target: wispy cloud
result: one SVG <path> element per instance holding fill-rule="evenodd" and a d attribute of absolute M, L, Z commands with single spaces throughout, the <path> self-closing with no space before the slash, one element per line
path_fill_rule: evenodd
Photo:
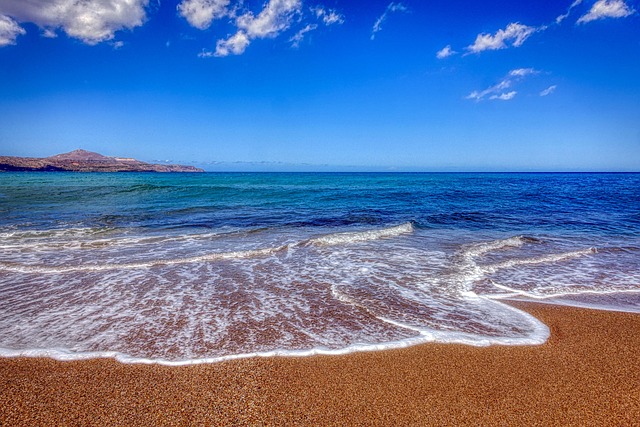
<path fill-rule="evenodd" d="M 303 40 L 306 33 L 310 32 L 318 28 L 316 24 L 307 24 L 304 28 L 300 29 L 296 34 L 289 39 L 289 40 L 292 44 L 293 47 L 297 48 Z"/>
<path fill-rule="evenodd" d="M 42 36 L 46 38 L 56 38 L 58 37 L 57 33 L 53 30 L 49 28 L 45 28 L 42 32 Z"/>
<path fill-rule="evenodd" d="M 215 53 L 216 52 L 205 49 L 200 50 L 202 51 L 196 55 L 201 58 L 210 58 L 215 56 Z"/>
<path fill-rule="evenodd" d="M 487 98 L 491 100 L 500 100 L 507 101 L 513 99 L 518 93 L 514 90 L 506 91 L 512 88 L 515 83 L 530 75 L 538 74 L 540 72 L 532 68 L 520 68 L 512 70 L 498 83 L 484 90 L 471 92 L 466 98 L 472 100 L 481 101 Z"/>
<path fill-rule="evenodd" d="M 15 44 L 18 36 L 26 33 L 26 31 L 12 19 L 8 16 L 0 15 L 0 47 Z"/>
<path fill-rule="evenodd" d="M 401 3 L 395 3 L 391 2 L 387 7 L 383 13 L 375 22 L 372 29 L 371 40 L 375 40 L 375 34 L 382 30 L 382 25 L 386 20 L 391 13 L 398 12 L 407 12 L 408 8 Z"/>
<path fill-rule="evenodd" d="M 542 97 L 547 96 L 555 92 L 557 85 L 552 85 L 542 91 L 541 91 L 539 95 Z"/>
<path fill-rule="evenodd" d="M 42 27 L 45 37 L 52 37 L 57 29 L 62 29 L 68 36 L 79 39 L 88 44 L 93 45 L 104 41 L 113 39 L 115 32 L 124 29 L 132 29 L 142 25 L 146 19 L 146 9 L 150 0 L 87 0 L 83 1 L 69 0 L 1 0 L 0 5 L 0 16 L 4 15 L 0 29 L 6 40 L 15 40 L 15 35 L 25 34 L 13 26 L 10 22 L 30 22 Z"/>
<path fill-rule="evenodd" d="M 480 101 L 489 95 L 494 95 L 499 92 L 503 91 L 509 88 L 512 84 L 510 80 L 506 79 L 501 81 L 501 82 L 482 91 L 474 91 L 469 94 L 466 98 L 472 100 Z"/>
<path fill-rule="evenodd" d="M 344 16 L 336 11 L 331 9 L 326 9 L 322 6 L 315 6 L 310 9 L 318 22 L 327 26 L 344 24 L 345 20 Z M 318 24 L 313 23 L 306 25 L 290 38 L 289 40 L 294 48 L 299 47 L 306 34 L 317 29 L 318 29 Z"/>
<path fill-rule="evenodd" d="M 515 91 L 510 91 L 512 92 L 503 93 L 499 95 L 493 95 L 489 98 L 492 100 L 500 100 L 507 101 L 512 99 L 516 96 L 517 92 Z"/>
<path fill-rule="evenodd" d="M 436 57 L 439 59 L 443 59 L 451 56 L 457 54 L 457 52 L 453 50 L 449 44 L 442 49 L 436 53 Z"/>
<path fill-rule="evenodd" d="M 515 69 L 510 71 L 508 75 L 512 77 L 525 77 L 529 75 L 537 74 L 540 72 L 532 68 L 518 68 L 520 69 Z"/>
<path fill-rule="evenodd" d="M 332 9 L 326 9 L 322 6 L 316 6 L 310 9 L 316 16 L 319 19 L 327 26 L 335 24 L 342 24 L 346 21 L 343 15 Z"/>
<path fill-rule="evenodd" d="M 593 5 L 589 12 L 578 19 L 577 23 L 580 24 L 586 23 L 596 20 L 608 18 L 621 18 L 629 16 L 635 12 L 632 8 L 627 5 L 624 0 L 598 0 Z"/>
<path fill-rule="evenodd" d="M 520 46 L 533 34 L 546 28 L 545 26 L 539 27 L 534 27 L 521 24 L 517 23 L 511 23 L 503 30 L 499 30 L 494 34 L 490 34 L 484 33 L 478 34 L 474 43 L 466 48 L 470 53 L 477 53 L 488 50 L 493 50 L 504 49 L 511 46 L 516 47 Z"/>
<path fill-rule="evenodd" d="M 582 4 L 583 0 L 575 0 L 564 14 L 558 16 L 555 20 L 556 24 L 561 24 L 565 19 L 569 17 L 573 9 L 581 4 Z"/>

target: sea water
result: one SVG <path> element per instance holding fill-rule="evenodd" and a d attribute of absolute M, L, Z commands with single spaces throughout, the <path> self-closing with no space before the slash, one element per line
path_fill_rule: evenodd
<path fill-rule="evenodd" d="M 510 300 L 525 300 L 640 313 L 640 174 L 272 174 L 260 173 L 150 174 L 4 173 L 0 175 L 0 356 L 45 356 L 61 359 L 112 357 L 125 362 L 180 364 L 210 362 L 252 356 L 334 354 L 408 346 L 427 342 L 518 345 L 544 343 L 550 332 L 541 321 L 505 303 Z"/>

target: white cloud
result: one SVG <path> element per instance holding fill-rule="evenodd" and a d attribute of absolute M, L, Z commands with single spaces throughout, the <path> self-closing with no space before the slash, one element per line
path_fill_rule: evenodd
<path fill-rule="evenodd" d="M 216 47 L 215 56 L 221 57 L 231 54 L 237 55 L 242 54 L 253 39 L 270 38 L 277 36 L 281 32 L 290 28 L 293 17 L 301 12 L 301 0 L 270 0 L 256 17 L 252 12 L 247 12 L 241 15 L 236 18 L 236 25 L 238 29 L 236 33 L 225 40 L 218 40 Z"/>
<path fill-rule="evenodd" d="M 492 100 L 501 100 L 505 101 L 513 99 L 516 95 L 517 93 L 516 91 L 512 91 L 507 93 L 503 93 L 499 95 L 493 95 L 489 98 Z"/>
<path fill-rule="evenodd" d="M 371 40 L 375 40 L 375 34 L 382 29 L 382 25 L 387 18 L 390 13 L 399 12 L 405 12 L 409 9 L 401 3 L 395 3 L 391 2 L 387 7 L 382 15 L 375 22 L 373 27 L 371 36 Z"/>
<path fill-rule="evenodd" d="M 515 69 L 510 71 L 508 76 L 517 77 L 526 77 L 526 76 L 539 73 L 540 72 L 532 68 L 518 68 L 520 69 Z"/>
<path fill-rule="evenodd" d="M 539 95 L 543 97 L 551 94 L 554 93 L 557 87 L 557 85 L 553 85 L 551 86 L 550 86 L 546 89 L 542 91 L 541 91 Z"/>
<path fill-rule="evenodd" d="M 317 6 L 310 9 L 315 13 L 317 18 L 321 20 L 327 26 L 335 24 L 343 24 L 345 20 L 343 15 L 334 10 L 327 10 L 321 6 Z"/>
<path fill-rule="evenodd" d="M 8 16 L 0 15 L 0 47 L 15 44 L 18 36 L 26 33 L 26 31 L 21 27 L 12 19 Z"/>
<path fill-rule="evenodd" d="M 299 13 L 301 6 L 301 0 L 270 0 L 265 6 L 263 10 L 255 17 L 252 12 L 248 12 L 238 17 L 236 23 L 239 29 L 245 31 L 250 38 L 260 38 L 273 37 L 282 31 L 289 28 L 293 15 Z"/>
<path fill-rule="evenodd" d="M 49 28 L 47 28 L 43 30 L 42 36 L 46 38 L 57 38 L 57 33 L 53 30 Z"/>
<path fill-rule="evenodd" d="M 221 18 L 225 16 L 229 13 L 228 8 L 230 0 L 183 0 L 177 7 L 179 14 L 183 17 L 194 27 L 200 29 L 205 29 L 209 27 L 213 20 Z"/>
<path fill-rule="evenodd" d="M 509 44 L 514 47 L 519 47 L 533 34 L 538 31 L 544 30 L 547 27 L 533 27 L 517 23 L 511 23 L 503 30 L 498 30 L 494 35 L 483 33 L 478 35 L 474 43 L 466 48 L 471 52 L 478 53 L 487 50 L 495 50 L 507 48 Z"/>
<path fill-rule="evenodd" d="M 318 29 L 320 23 L 326 26 L 344 23 L 344 17 L 336 11 L 319 5 L 303 10 L 302 5 L 303 0 L 268 0 L 257 15 L 250 11 L 241 9 L 243 0 L 182 0 L 178 7 L 179 14 L 186 18 L 189 23 L 196 28 L 203 29 L 210 27 L 212 22 L 225 16 L 231 18 L 236 28 L 227 38 L 217 40 L 215 51 L 204 50 L 197 55 L 204 58 L 214 56 L 219 57 L 242 54 L 255 39 L 274 38 L 297 25 L 297 32 L 288 39 L 294 47 L 298 47 L 308 32 Z M 315 19 L 318 23 L 308 23 L 308 19 Z"/>
<path fill-rule="evenodd" d="M 297 48 L 300 44 L 304 38 L 304 35 L 309 32 L 314 30 L 318 28 L 316 24 L 308 24 L 288 40 L 292 42 L 292 46 Z"/>
<path fill-rule="evenodd" d="M 124 29 L 132 29 L 143 24 L 146 17 L 145 9 L 150 0 L 86 0 L 82 1 L 74 0 L 1 0 L 0 5 L 0 14 L 9 16 L 19 22 L 31 22 L 43 28 L 45 36 L 51 36 L 56 28 L 60 28 L 68 35 L 91 45 L 113 38 L 115 32 Z"/>
<path fill-rule="evenodd" d="M 592 7 L 589 12 L 578 19 L 577 23 L 587 23 L 596 20 L 608 18 L 621 18 L 626 17 L 634 13 L 634 10 L 627 5 L 624 0 L 598 0 Z"/>
<path fill-rule="evenodd" d="M 316 19 L 322 22 L 326 26 L 337 24 L 340 25 L 344 23 L 344 16 L 334 10 L 328 10 L 321 6 L 316 6 L 309 9 L 315 15 Z M 297 48 L 303 40 L 306 34 L 317 29 L 319 25 L 315 24 L 308 24 L 302 28 L 288 40 L 292 43 L 292 47 Z"/>
<path fill-rule="evenodd" d="M 482 91 L 473 91 L 465 98 L 471 100 L 480 101 L 488 97 L 491 100 L 510 100 L 514 98 L 517 92 L 513 90 L 506 93 L 506 89 L 511 89 L 515 83 L 530 75 L 539 74 L 539 71 L 532 68 L 520 68 L 511 70 L 499 83 Z"/>
<path fill-rule="evenodd" d="M 436 53 L 436 57 L 439 59 L 443 59 L 456 54 L 457 52 L 453 50 L 452 49 L 450 45 L 448 45 Z"/>
<path fill-rule="evenodd" d="M 506 89 L 510 88 L 512 83 L 510 79 L 504 79 L 499 83 L 486 89 L 482 91 L 474 91 L 469 94 L 465 99 L 472 99 L 478 101 L 482 100 L 488 95 L 494 94 L 502 91 Z M 492 96 L 490 99 L 494 99 Z"/>
<path fill-rule="evenodd" d="M 227 56 L 230 54 L 238 55 L 242 54 L 250 43 L 250 39 L 244 31 L 240 30 L 237 33 L 225 40 L 218 40 L 216 44 L 216 48 L 214 56 L 220 57 Z M 205 57 L 200 55 L 198 56 Z"/>
<path fill-rule="evenodd" d="M 209 50 L 203 49 L 202 50 L 199 54 L 198 52 L 198 57 L 203 58 L 208 58 L 216 56 L 215 53 L 215 52 Z"/>
<path fill-rule="evenodd" d="M 573 9 L 581 4 L 582 4 L 583 0 L 575 0 L 570 6 L 566 12 L 567 13 L 558 16 L 555 21 L 557 25 L 558 24 L 559 24 L 567 18 L 571 13 Z"/>

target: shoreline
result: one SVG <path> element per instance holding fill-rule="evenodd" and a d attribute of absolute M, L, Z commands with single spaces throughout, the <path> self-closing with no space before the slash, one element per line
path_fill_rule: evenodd
<path fill-rule="evenodd" d="M 123 364 L 112 359 L 69 361 L 25 357 L 0 359 L 0 425 L 284 425 L 425 425 L 436 424 L 533 425 L 640 425 L 640 315 L 534 303 L 508 302 L 532 315 L 550 327 L 551 335 L 545 344 L 534 346 L 504 346 L 476 347 L 457 344 L 428 343 L 406 348 L 328 356 L 251 358 L 199 365 L 174 367 L 159 365 Z"/>

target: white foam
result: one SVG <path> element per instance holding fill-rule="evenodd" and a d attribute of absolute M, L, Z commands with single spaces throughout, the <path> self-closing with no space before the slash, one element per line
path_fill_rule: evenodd
<path fill-rule="evenodd" d="M 522 236 L 515 236 L 509 238 L 480 243 L 467 246 L 463 251 L 463 255 L 473 258 L 479 257 L 491 252 L 508 248 L 517 248 L 522 246 L 525 242 L 525 238 Z"/>
<path fill-rule="evenodd" d="M 160 245 L 170 243 L 207 241 L 225 237 L 239 232 L 237 230 L 195 234 L 173 235 L 150 235 L 134 237 L 125 237 L 121 235 L 108 238 L 93 239 L 92 231 L 85 232 L 81 229 L 75 232 L 61 230 L 54 232 L 38 231 L 18 233 L 0 233 L 0 237 L 4 234 L 20 237 L 19 239 L 12 240 L 13 244 L 3 243 L 3 249 L 10 249 L 19 250 L 23 249 L 38 250 L 75 249 L 93 249 L 121 247 L 132 247 L 146 245 Z M 98 230 L 93 234 L 104 234 L 107 232 Z M 71 239 L 68 237 L 81 237 Z M 126 231 L 120 230 L 120 234 Z"/>
<path fill-rule="evenodd" d="M 94 265 L 88 264 L 77 266 L 59 267 L 55 267 L 24 265 L 14 263 L 0 262 L 0 270 L 29 273 L 65 273 L 79 271 L 89 271 L 126 270 L 147 268 L 161 265 L 166 266 L 184 264 L 219 261 L 224 260 L 260 257 L 268 256 L 283 250 L 287 249 L 288 246 L 280 246 L 282 247 L 267 248 L 252 250 L 209 254 L 187 258 L 167 259 L 165 260 L 161 259 L 144 262 L 115 264 L 104 264 Z"/>
<path fill-rule="evenodd" d="M 54 238 L 86 236 L 91 237 L 100 234 L 111 232 L 115 230 L 114 228 L 110 228 L 104 227 L 100 228 L 82 227 L 72 227 L 68 228 L 36 230 L 19 230 L 0 233 L 0 239 L 31 239 Z"/>
<path fill-rule="evenodd" d="M 552 254 L 534 258 L 513 259 L 497 264 L 481 267 L 487 272 L 494 272 L 503 269 L 511 268 L 517 266 L 553 263 L 572 259 L 592 254 L 597 253 L 597 248 L 589 248 L 587 249 L 579 250 L 556 254 Z"/>
<path fill-rule="evenodd" d="M 356 243 L 395 237 L 399 236 L 403 234 L 408 234 L 413 232 L 415 227 L 410 223 L 405 223 L 400 225 L 382 229 L 370 230 L 358 232 L 350 232 L 336 233 L 310 239 L 309 243 L 320 245 L 338 245 Z"/>
<path fill-rule="evenodd" d="M 297 242 L 279 246 L 251 250 L 214 253 L 191 257 L 168 259 L 160 259 L 141 262 L 125 263 L 86 264 L 74 266 L 44 266 L 21 264 L 13 262 L 0 262 L 0 270 L 29 273 L 64 273 L 78 271 L 99 271 L 141 269 L 161 265 L 167 266 L 171 265 L 219 261 L 224 260 L 249 258 L 269 256 L 281 251 L 295 248 L 305 242 Z M 306 243 L 330 246 L 375 240 L 394 237 L 413 231 L 413 226 L 410 222 L 394 227 L 356 232 L 337 233 L 310 239 Z M 140 239 L 129 239 L 129 243 L 134 244 L 139 243 Z M 207 236 L 219 236 L 209 234 Z"/>
<path fill-rule="evenodd" d="M 530 251 L 520 249 L 532 240 L 520 236 L 463 246 L 455 255 L 440 246 L 430 246 L 425 232 L 416 231 L 410 222 L 393 227 L 356 232 L 334 233 L 309 239 L 296 233 L 260 236 L 257 241 L 241 241 L 243 250 L 225 251 L 239 243 L 233 238 L 204 247 L 188 245 L 160 247 L 158 252 L 139 254 L 133 249 L 131 262 L 114 262 L 126 258 L 117 251 L 103 252 L 103 264 L 82 264 L 83 259 L 95 261 L 96 257 L 90 251 L 84 259 L 75 252 L 61 253 L 61 260 L 52 266 L 0 261 L 0 356 L 48 357 L 63 360 L 109 357 L 127 363 L 155 363 L 174 365 L 218 362 L 249 357 L 306 356 L 318 354 L 340 354 L 396 348 L 431 342 L 475 345 L 532 345 L 544 343 L 550 330 L 531 315 L 501 303 L 500 299 L 535 298 L 540 286 L 518 290 L 519 271 L 537 270 L 556 265 L 573 265 L 564 261 L 584 258 L 587 265 L 599 255 L 593 248 L 533 256 L 551 249 L 539 244 Z M 503 273 L 509 286 L 497 283 L 498 294 L 486 295 L 478 290 L 478 281 L 488 282 Z M 549 301 L 564 294 L 548 290 L 540 300 Z M 486 259 L 505 261 L 482 265 Z M 193 251 L 194 256 L 175 256 Z M 237 335 L 238 328 L 244 331 L 241 339 Z M 44 263 L 47 259 L 26 258 Z M 40 273 L 61 273 L 56 277 Z M 242 262 L 215 262 L 236 259 Z"/>
<path fill-rule="evenodd" d="M 376 343 L 355 343 L 341 348 L 331 349 L 324 347 L 319 347 L 297 350 L 276 349 L 271 351 L 251 352 L 225 355 L 216 357 L 207 357 L 178 360 L 171 360 L 160 358 L 136 357 L 121 352 L 111 351 L 77 352 L 59 348 L 18 350 L 0 347 L 0 357 L 45 357 L 62 361 L 83 360 L 97 358 L 112 358 L 122 363 L 137 364 L 155 364 L 171 366 L 179 366 L 216 363 L 220 362 L 258 357 L 307 357 L 317 355 L 343 355 L 359 352 L 378 351 L 403 348 L 428 343 L 459 344 L 481 347 L 493 345 L 519 346 L 526 345 L 539 345 L 545 343 L 550 334 L 548 327 L 532 316 L 505 304 L 499 304 L 505 309 L 525 318 L 533 327 L 532 333 L 525 337 L 488 337 L 475 334 L 459 332 L 441 331 L 425 328 L 418 328 L 385 318 L 388 323 L 418 332 L 416 336 L 400 340 Z"/>
<path fill-rule="evenodd" d="M 514 297 L 521 296 L 536 300 L 545 300 L 556 299 L 564 297 L 586 295 L 611 295 L 627 293 L 640 293 L 640 289 L 607 290 L 603 289 L 590 290 L 586 289 L 573 290 L 569 288 L 564 292 L 547 292 L 543 293 L 539 291 L 534 291 L 534 292 L 517 289 L 496 283 L 492 284 L 497 288 L 508 292 L 505 294 L 496 294 L 488 296 L 493 299 L 513 299 Z"/>

